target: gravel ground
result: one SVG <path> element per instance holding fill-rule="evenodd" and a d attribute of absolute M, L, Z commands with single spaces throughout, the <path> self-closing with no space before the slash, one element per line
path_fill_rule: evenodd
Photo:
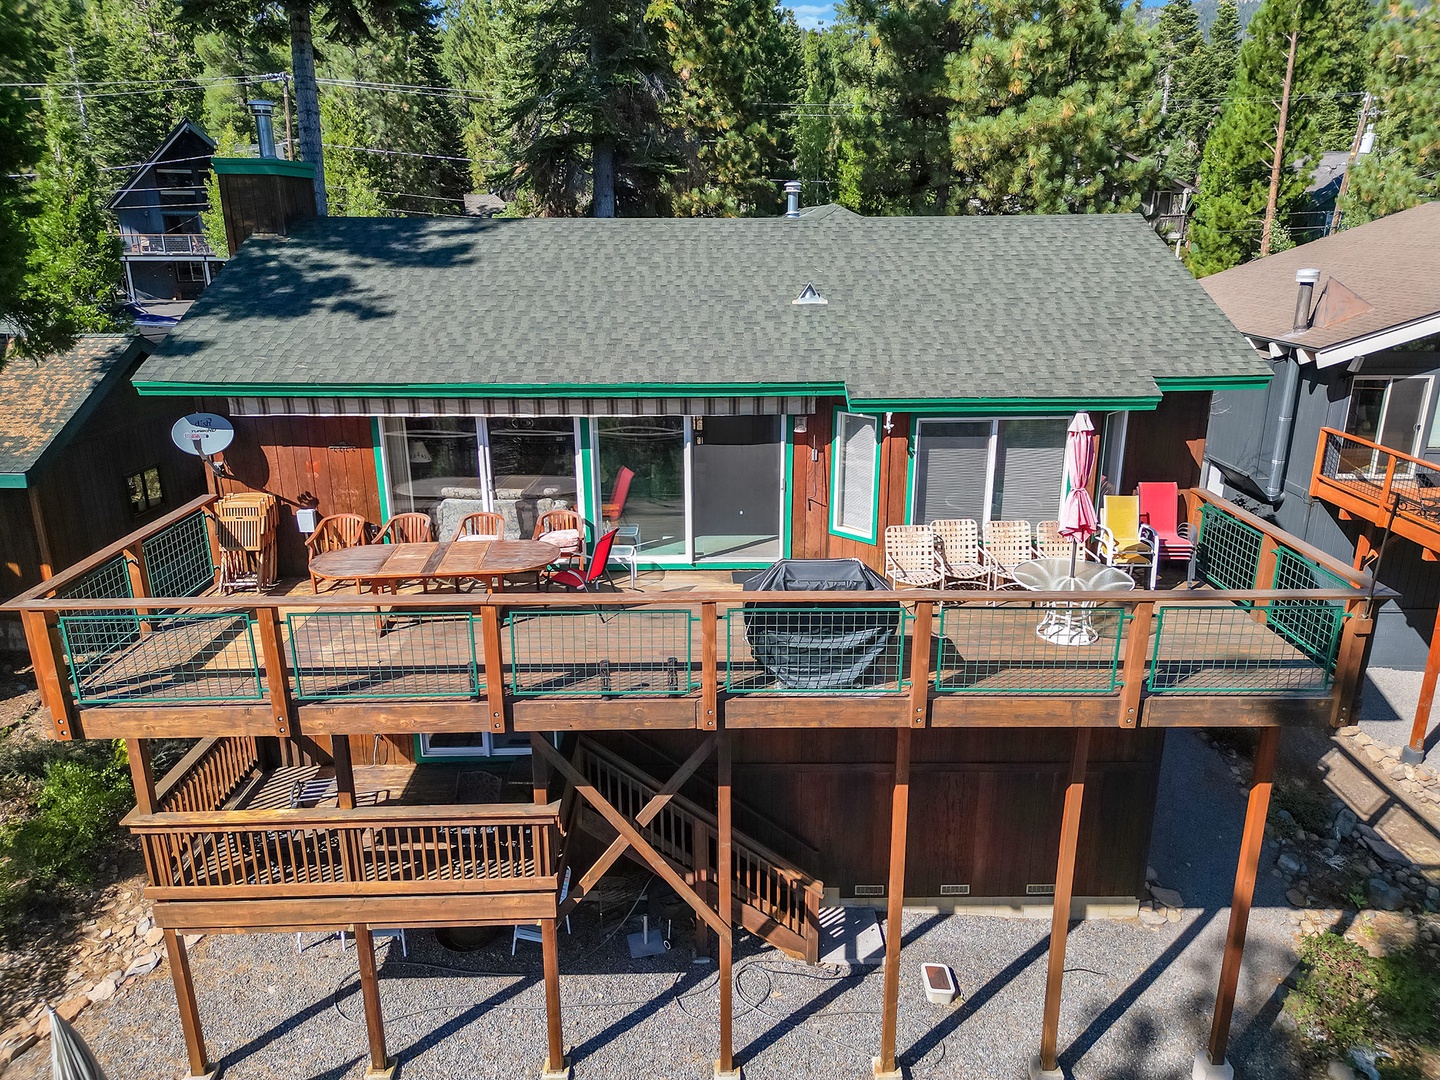
<path fill-rule="evenodd" d="M 1206 1037 L 1245 802 L 1221 758 L 1191 733 L 1175 732 L 1167 748 L 1151 862 L 1163 884 L 1181 890 L 1187 908 L 1181 921 L 1150 930 L 1133 920 L 1081 922 L 1071 931 L 1060 1039 L 1063 1066 L 1075 1080 L 1181 1080 Z M 906 913 L 904 975 L 901 984 L 899 1046 L 913 1078 L 1022 1078 L 1038 1040 L 1049 922 Z M 358 1078 L 364 1074 L 366 1044 L 352 950 L 314 934 L 297 956 L 293 934 L 209 937 L 193 950 L 205 1034 L 232 1078 Z M 407 1080 L 536 1077 L 543 1054 L 544 1019 L 539 947 L 526 944 L 512 961 L 508 938 L 469 955 L 445 952 L 428 932 L 415 932 L 405 961 L 396 942 L 382 944 L 381 987 L 390 1046 Z M 582 1078 L 709 1077 L 718 1034 L 714 968 L 693 964 L 678 924 L 676 950 L 655 959 L 630 961 L 614 908 L 601 926 L 597 912 L 582 907 L 560 945 L 565 1037 Z M 880 972 L 805 967 L 748 940 L 737 951 L 736 1050 L 750 1078 L 868 1078 L 879 1035 Z M 1280 1002 L 1275 987 L 1294 967 L 1293 930 L 1267 851 L 1236 1012 L 1231 1060 L 1248 1080 L 1290 1080 L 1284 1036 L 1271 1026 Z M 167 971 L 163 968 L 86 1013 L 77 1024 L 113 1077 L 178 1077 L 185 1056 Z M 964 1002 L 946 1008 L 924 1001 L 917 966 L 928 959 L 949 963 L 959 979 Z M 33 1049 L 6 1075 L 22 1080 L 47 1076 L 43 1058 Z"/>
<path fill-rule="evenodd" d="M 1376 741 L 1388 746 L 1403 746 L 1408 743 L 1419 696 L 1423 672 L 1385 668 L 1369 667 L 1359 710 L 1359 726 Z M 1432 767 L 1440 770 L 1440 732 L 1428 739 L 1429 746 L 1425 760 Z M 1431 707 L 1430 730 L 1435 731 L 1435 707 Z"/>

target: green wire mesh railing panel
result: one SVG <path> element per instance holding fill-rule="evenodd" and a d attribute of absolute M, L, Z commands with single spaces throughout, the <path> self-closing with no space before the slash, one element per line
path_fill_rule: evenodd
<path fill-rule="evenodd" d="M 1147 683 L 1151 693 L 1188 694 L 1248 694 L 1324 692 L 1329 685 L 1333 662 L 1318 661 L 1257 620 L 1249 610 L 1234 604 L 1157 605 L 1155 616 L 1155 635 Z M 1337 641 L 1339 615 L 1336 619 Z"/>
<path fill-rule="evenodd" d="M 69 616 L 72 634 L 87 645 L 87 662 L 93 664 L 97 655 L 96 650 L 104 649 L 111 653 L 122 651 L 139 638 L 140 624 L 134 609 L 118 608 L 100 610 Z M 68 600 L 133 599 L 133 593 L 127 558 L 123 553 L 100 564 L 71 582 L 56 589 L 55 598 Z M 74 659 L 72 655 L 72 681 L 78 682 L 78 673 L 74 672 Z M 93 618 L 95 625 L 85 625 Z"/>
<path fill-rule="evenodd" d="M 945 604 L 940 614 L 934 663 L 937 691 L 982 694 L 1111 693 L 1120 687 L 1122 643 L 1129 616 L 1120 606 L 1045 605 L 1016 607 Z"/>
<path fill-rule="evenodd" d="M 184 597 L 200 594 L 213 583 L 214 569 L 204 511 L 196 511 L 142 541 L 142 548 L 151 596 L 161 597 Z"/>
<path fill-rule="evenodd" d="M 1331 672 L 1336 659 L 1345 606 L 1339 601 L 1287 601 L 1270 601 L 1266 609 L 1268 626 L 1315 661 L 1326 665 Z M 1281 590 L 1347 589 L 1350 583 L 1286 547 L 1277 547 L 1273 589 Z"/>
<path fill-rule="evenodd" d="M 537 609 L 512 611 L 508 617 L 510 692 L 519 697 L 578 696 L 680 695 L 690 693 L 701 684 L 693 647 L 695 616 L 689 610 L 607 608 L 576 612 Z"/>
<path fill-rule="evenodd" d="M 729 610 L 722 616 L 726 641 L 724 687 L 731 693 L 829 694 L 898 692 L 905 687 L 905 632 L 908 615 L 899 604 L 860 606 L 794 606 L 748 603 L 742 608 Z"/>
<path fill-rule="evenodd" d="M 138 620 L 133 613 L 61 615 L 58 622 L 71 667 L 77 701 L 83 704 L 130 704 L 144 702 L 213 703 L 261 700 L 265 695 L 254 638 L 253 617 L 248 613 L 217 612 L 176 615 L 150 615 Z"/>
<path fill-rule="evenodd" d="M 1195 553 L 1196 572 L 1200 578 L 1217 589 L 1228 590 L 1247 590 L 1255 588 L 1263 535 L 1259 530 L 1239 520 L 1214 504 L 1206 503 L 1202 507 L 1200 534 Z"/>
<path fill-rule="evenodd" d="M 297 699 L 304 701 L 419 699 L 474 699 L 485 685 L 477 663 L 477 620 L 472 612 L 393 611 L 382 614 L 372 611 L 341 611 L 286 615 Z"/>

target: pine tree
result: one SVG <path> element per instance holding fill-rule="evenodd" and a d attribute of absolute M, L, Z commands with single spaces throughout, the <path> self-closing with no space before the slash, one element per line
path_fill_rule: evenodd
<path fill-rule="evenodd" d="M 1201 92 L 1210 62 L 1209 50 L 1200 29 L 1199 17 L 1191 0 L 1167 0 L 1157 21 L 1156 35 L 1159 52 L 1162 103 L 1158 135 L 1161 147 L 1161 168 L 1169 178 L 1192 183 L 1197 173 L 1207 131 L 1208 109 Z"/>
<path fill-rule="evenodd" d="M 833 27 L 820 30 L 804 31 L 802 43 L 803 90 L 800 99 L 802 103 L 794 122 L 796 153 L 796 172 L 803 185 L 809 185 L 826 201 L 833 201 L 837 193 L 836 181 L 840 136 L 840 118 L 837 111 L 841 81 L 840 62 L 844 41 L 841 31 Z"/>
<path fill-rule="evenodd" d="M 330 150 L 325 159 L 326 185 L 330 201 L 329 214 L 336 216 L 369 217 L 384 215 L 387 195 L 382 195 L 381 184 L 372 169 L 372 156 L 354 148 L 365 146 L 365 117 L 362 109 L 349 95 L 327 94 L 321 98 L 321 121 L 331 140 Z"/>
<path fill-rule="evenodd" d="M 668 1 L 651 7 L 663 19 L 676 89 L 666 116 L 667 125 L 682 139 L 684 170 L 672 174 L 665 186 L 671 211 L 680 215 L 729 215 L 776 212 L 781 198 L 776 178 L 788 176 L 794 159 L 793 138 L 787 116 L 764 103 L 793 101 L 799 92 L 801 77 L 800 33 L 792 15 L 777 8 L 772 0 L 692 0 L 682 3 Z"/>
<path fill-rule="evenodd" d="M 1190 230 L 1189 266 L 1199 277 L 1229 268 L 1251 258 L 1258 252 L 1269 189 L 1277 122 L 1291 31 L 1298 32 L 1295 68 L 1280 180 L 1276 222 L 1298 234 L 1305 222 L 1296 215 L 1303 210 L 1309 174 L 1328 137 L 1330 101 L 1354 102 L 1363 80 L 1363 56 L 1346 51 L 1355 39 L 1355 27 L 1368 19 L 1368 0 L 1264 0 L 1240 49 L 1238 69 L 1231 98 L 1207 142 L 1202 164 L 1195 219 Z"/>
<path fill-rule="evenodd" d="M 276 102 L 275 126 L 277 143 L 283 155 L 290 156 L 292 148 L 284 145 L 283 85 L 274 76 L 286 73 L 289 65 L 289 51 L 261 37 L 230 32 L 214 31 L 195 35 L 194 47 L 205 81 L 202 126 L 217 143 L 224 142 L 234 151 L 255 141 L 254 120 L 245 102 L 256 98 Z"/>
<path fill-rule="evenodd" d="M 463 93 L 462 139 L 470 164 L 472 190 L 488 191 L 492 172 L 502 165 L 500 144 L 502 129 L 500 117 L 503 94 L 502 73 L 507 42 L 504 31 L 506 17 L 497 0 L 460 0 L 450 6 L 443 21 L 441 63 L 450 85 Z"/>
<path fill-rule="evenodd" d="M 980 33 L 970 38 L 967 48 L 949 59 L 949 92 L 954 102 L 950 134 L 954 166 L 963 186 L 966 211 L 987 213 L 1108 211 L 1132 209 L 1157 174 L 1151 147 L 1159 106 L 1153 95 L 1156 65 L 1132 10 L 1122 11 L 1118 0 L 991 0 L 982 9 L 967 8 L 955 17 L 981 22 Z"/>
<path fill-rule="evenodd" d="M 0 318 L 20 319 L 29 241 L 27 223 L 30 207 L 26 200 L 21 174 L 34 159 L 37 136 L 32 120 L 30 104 L 23 84 L 36 81 L 38 49 L 33 35 L 34 13 L 26 0 L 0 0 L 0 85 L 0 130 Z"/>
<path fill-rule="evenodd" d="M 1375 144 L 1372 152 L 1359 158 L 1352 172 L 1346 198 L 1341 207 L 1346 225 L 1356 225 L 1440 197 L 1440 7 L 1432 2 L 1421 10 L 1404 3 L 1392 7 L 1372 34 L 1371 49 L 1376 62 L 1370 86 L 1374 94 Z"/>

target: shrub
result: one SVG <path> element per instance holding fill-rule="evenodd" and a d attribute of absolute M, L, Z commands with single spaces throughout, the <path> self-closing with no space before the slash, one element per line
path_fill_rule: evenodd
<path fill-rule="evenodd" d="M 1306 969 L 1294 993 L 1286 1001 L 1302 1030 L 1339 1048 L 1345 1048 L 1368 1041 L 1380 982 L 1372 959 L 1364 949 L 1336 934 L 1328 933 L 1306 938 L 1301 949 L 1301 960 Z"/>

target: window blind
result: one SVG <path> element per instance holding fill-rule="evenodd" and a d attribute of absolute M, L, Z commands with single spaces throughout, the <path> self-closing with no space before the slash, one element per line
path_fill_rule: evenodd
<path fill-rule="evenodd" d="M 1067 421 L 1063 419 L 1001 421 L 992 516 L 997 519 L 1022 519 L 1034 522 L 1058 518 L 1061 494 Z"/>
<path fill-rule="evenodd" d="M 914 522 L 921 524 L 950 519 L 984 520 L 987 474 L 989 460 L 991 421 L 923 422 L 919 427 L 916 454 L 916 480 Z"/>
<path fill-rule="evenodd" d="M 874 531 L 878 437 L 878 420 L 873 417 L 841 412 L 837 414 L 837 447 L 833 518 L 833 526 L 841 531 L 870 536 Z"/>

